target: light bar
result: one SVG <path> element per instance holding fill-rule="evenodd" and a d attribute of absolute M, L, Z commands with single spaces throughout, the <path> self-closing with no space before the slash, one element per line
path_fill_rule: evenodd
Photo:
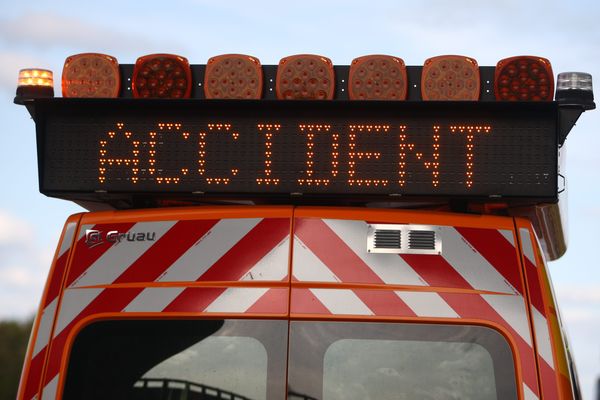
<path fill-rule="evenodd" d="M 21 69 L 19 72 L 18 87 L 29 86 L 38 86 L 53 87 L 53 75 L 52 71 L 44 69 L 37 69 Z"/>
<path fill-rule="evenodd" d="M 384 55 L 369 55 L 356 58 L 351 63 L 348 81 L 348 95 L 351 100 L 405 100 L 407 92 L 407 81 L 406 68 L 403 60 L 392 56 Z"/>
<path fill-rule="evenodd" d="M 553 74 L 550 62 L 545 58 L 534 56 L 517 56 L 500 60 L 497 64 L 495 74 L 495 95 L 497 100 L 512 101 L 552 101 L 554 89 L 554 81 Z"/>
<path fill-rule="evenodd" d="M 109 55 L 94 53 L 83 53 L 68 57 L 65 61 L 62 76 L 62 91 L 63 97 L 84 98 L 114 98 L 118 97 L 120 88 L 120 74 L 117 59 Z"/>
<path fill-rule="evenodd" d="M 447 55 L 430 58 L 425 61 L 422 72 L 421 85 L 421 91 L 423 100 L 470 100 L 472 101 L 479 100 L 480 92 L 480 79 L 479 68 L 476 60 L 468 57 L 456 55 Z"/>
<path fill-rule="evenodd" d="M 281 59 L 277 70 L 276 87 L 277 98 L 285 100 L 330 100 L 334 98 L 335 77 L 333 65 L 330 59 L 322 56 L 302 54 L 303 55 L 294 55 Z"/>
<path fill-rule="evenodd" d="M 263 77 L 260 61 L 256 58 L 251 56 L 238 54 L 228 54 L 210 58 L 207 63 L 204 81 L 204 91 L 206 99 L 260 99 L 262 95 Z"/>
<path fill-rule="evenodd" d="M 25 100 L 37 98 L 49 98 L 54 97 L 53 80 L 53 75 L 52 71 L 46 69 L 33 68 L 23 69 L 19 70 L 18 83 L 14 103 L 24 105 Z"/>
<path fill-rule="evenodd" d="M 580 104 L 584 105 L 588 109 L 593 107 L 593 102 L 594 98 L 593 94 L 592 77 L 590 74 L 581 72 L 567 72 L 558 74 L 556 94 L 556 100 L 561 103 Z"/>
<path fill-rule="evenodd" d="M 138 58 L 135 65 L 133 75 L 133 96 L 137 98 L 189 98 L 191 93 L 191 70 L 187 59 L 178 55 L 166 54 L 153 54 Z"/>

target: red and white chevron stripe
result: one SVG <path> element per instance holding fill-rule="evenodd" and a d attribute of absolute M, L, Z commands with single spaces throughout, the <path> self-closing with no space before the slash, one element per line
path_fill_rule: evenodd
<path fill-rule="evenodd" d="M 542 289 L 540 285 L 540 275 L 533 248 L 533 244 L 530 231 L 524 228 L 519 228 L 519 235 L 523 252 L 524 267 L 527 278 L 530 298 L 530 309 L 535 332 L 535 338 L 538 355 L 538 361 L 540 372 L 540 378 L 542 382 L 543 394 L 544 399 L 559 399 L 559 392 L 556 377 L 556 370 L 551 335 L 546 308 L 544 305 Z"/>
<path fill-rule="evenodd" d="M 313 288 L 294 288 L 292 292 L 291 312 L 297 314 L 318 314 L 475 319 L 488 321 L 501 326 L 509 333 L 520 355 L 525 398 L 539 398 L 534 346 L 530 328 L 518 250 L 513 231 L 492 229 L 440 227 L 443 246 L 443 255 L 402 255 L 381 253 L 373 254 L 367 252 L 366 242 L 367 222 L 361 221 L 309 218 L 296 218 L 294 231 L 293 280 L 306 283 L 336 282 L 355 285 L 360 284 L 398 285 L 401 290 L 376 290 L 357 287 L 334 289 L 317 287 Z M 543 314 L 537 313 L 537 319 L 543 318 Z"/>
<path fill-rule="evenodd" d="M 49 343 L 51 335 L 58 302 L 58 298 L 62 281 L 67 265 L 68 259 L 78 223 L 74 222 L 67 222 L 63 230 L 62 240 L 55 259 L 54 264 L 50 271 L 46 291 L 40 308 L 41 312 L 37 329 L 37 333 L 32 344 L 30 346 L 31 350 L 28 375 L 23 387 L 21 387 L 19 396 L 28 399 L 38 397 L 38 392 L 42 377 L 43 369 L 47 353 L 47 347 Z"/>
<path fill-rule="evenodd" d="M 546 398 L 556 398 L 555 362 L 548 321 L 547 306 L 544 302 L 530 233 L 526 228 L 519 231 L 527 281 L 527 290 L 521 271 L 520 252 L 514 232 L 510 230 L 440 226 L 444 253 L 437 255 L 370 254 L 366 247 L 367 221 L 300 217 L 294 220 L 294 236 L 290 239 L 291 223 L 290 217 L 261 218 L 198 219 L 175 221 L 152 221 L 81 226 L 73 247 L 76 223 L 67 224 L 44 303 L 24 394 L 25 399 L 37 398 L 41 386 L 44 399 L 56 399 L 65 348 L 70 334 L 90 317 L 108 313 L 124 316 L 144 313 L 243 314 L 287 316 L 293 314 L 480 320 L 502 328 L 519 354 L 524 399 L 540 398 L 535 351 Z M 153 232 L 155 240 L 108 243 L 90 247 L 85 244 L 86 229 L 108 232 Z M 64 291 L 59 295 L 64 274 Z M 530 317 L 536 334 L 530 330 Z M 530 308 L 526 297 L 532 298 Z"/>
<path fill-rule="evenodd" d="M 290 218 L 241 218 L 237 219 L 143 222 L 129 224 L 82 226 L 68 275 L 52 339 L 42 395 L 44 399 L 56 398 L 58 388 L 60 365 L 68 336 L 86 317 L 106 313 L 120 313 L 126 317 L 128 313 L 160 312 L 167 313 L 271 314 L 286 316 L 288 312 L 288 287 L 280 282 L 287 282 L 290 226 Z M 156 234 L 155 241 L 108 243 L 90 248 L 84 244 L 83 232 L 91 228 L 105 232 L 115 230 L 122 232 L 152 232 Z M 237 287 L 223 282 L 262 282 L 263 287 Z M 197 286 L 190 286 L 190 282 L 197 282 Z"/>

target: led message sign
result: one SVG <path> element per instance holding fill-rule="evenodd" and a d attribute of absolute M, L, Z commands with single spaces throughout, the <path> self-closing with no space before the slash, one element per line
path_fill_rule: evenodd
<path fill-rule="evenodd" d="M 176 101 L 55 99 L 36 103 L 36 119 L 40 144 L 41 191 L 47 194 L 68 192 L 199 193 L 241 196 L 246 194 L 269 195 L 305 194 L 309 195 L 533 197 L 552 199 L 557 193 L 557 111 L 555 103 L 415 102 L 213 101 L 201 100 Z"/>

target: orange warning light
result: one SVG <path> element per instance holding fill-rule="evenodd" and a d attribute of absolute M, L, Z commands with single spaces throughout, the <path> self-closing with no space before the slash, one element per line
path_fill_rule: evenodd
<path fill-rule="evenodd" d="M 335 76 L 332 61 L 328 58 L 317 55 L 304 55 L 295 55 L 286 57 L 280 60 L 277 71 L 276 84 L 276 93 L 278 99 L 291 100 L 295 99 L 306 100 L 330 100 L 334 98 L 335 80 Z"/>
<path fill-rule="evenodd" d="M 133 96 L 137 98 L 189 98 L 191 93 L 192 79 L 190 66 L 187 59 L 178 55 L 166 54 L 153 54 L 138 58 L 135 65 L 133 75 Z"/>
<path fill-rule="evenodd" d="M 468 57 L 455 55 L 447 55 L 430 58 L 425 61 L 422 72 L 421 85 L 421 91 L 423 100 L 478 100 L 480 95 L 480 79 L 479 68 L 476 60 Z"/>
<path fill-rule="evenodd" d="M 53 75 L 52 71 L 45 69 L 31 68 L 29 69 L 21 69 L 19 72 L 18 83 L 18 87 L 29 86 L 40 86 L 53 87 Z"/>
<path fill-rule="evenodd" d="M 251 56 L 239 54 L 227 54 L 210 58 L 207 62 L 204 85 L 204 91 L 206 99 L 260 99 L 262 94 L 263 80 L 262 68 L 260 62 L 257 58 Z"/>
<path fill-rule="evenodd" d="M 495 72 L 495 96 L 497 100 L 514 101 L 552 101 L 554 92 L 554 81 L 553 74 L 550 62 L 545 58 L 534 56 L 517 56 L 500 60 L 497 64 Z"/>
<path fill-rule="evenodd" d="M 118 97 L 120 88 L 120 74 L 117 59 L 109 55 L 94 53 L 83 53 L 68 57 L 65 62 L 62 75 L 62 91 L 63 97 L 82 98 L 114 98 Z"/>
<path fill-rule="evenodd" d="M 348 82 L 348 91 L 350 100 L 405 100 L 407 93 L 407 77 L 406 68 L 403 60 L 399 58 L 387 55 L 369 55 L 356 58 L 351 63 Z"/>

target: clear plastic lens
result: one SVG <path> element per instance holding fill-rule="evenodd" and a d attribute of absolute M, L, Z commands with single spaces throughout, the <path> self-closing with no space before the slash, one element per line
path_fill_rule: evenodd
<path fill-rule="evenodd" d="M 23 69 L 19 71 L 18 85 L 19 87 L 26 86 L 44 86 L 53 87 L 53 75 L 52 71 L 43 69 Z"/>
<path fill-rule="evenodd" d="M 579 72 L 565 72 L 558 75 L 557 87 L 557 91 L 564 90 L 569 90 L 574 89 L 588 91 L 592 91 L 592 78 L 591 74 Z"/>

